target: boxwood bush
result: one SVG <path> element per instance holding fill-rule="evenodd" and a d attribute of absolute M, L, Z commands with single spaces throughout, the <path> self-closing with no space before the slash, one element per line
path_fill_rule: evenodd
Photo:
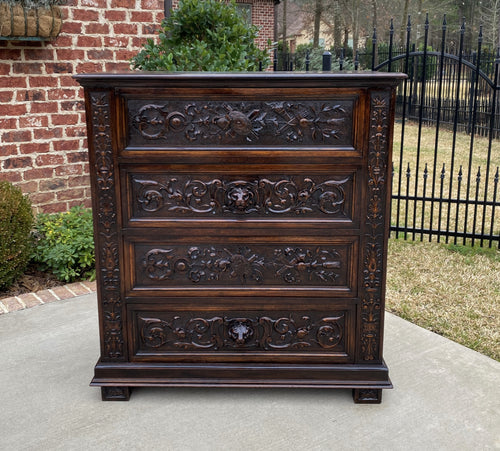
<path fill-rule="evenodd" d="M 177 9 L 173 10 L 169 18 L 163 20 L 159 35 L 159 43 L 155 42 L 149 38 L 143 49 L 131 61 L 134 69 L 139 69 L 149 71 L 254 71 L 259 69 L 259 63 L 265 69 L 270 61 L 268 51 L 259 49 L 254 41 L 258 34 L 258 27 L 248 24 L 242 15 L 237 10 L 234 2 L 227 2 L 215 0 L 182 0 Z"/>
<path fill-rule="evenodd" d="M 32 248 L 32 242 L 30 238 L 31 230 L 33 225 L 34 219 L 29 198 L 23 195 L 20 189 L 5 181 L 0 181 L 0 291 L 8 288 L 17 278 L 23 274 L 28 264 Z"/>

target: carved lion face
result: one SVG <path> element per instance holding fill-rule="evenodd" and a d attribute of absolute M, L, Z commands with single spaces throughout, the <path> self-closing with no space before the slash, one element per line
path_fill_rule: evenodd
<path fill-rule="evenodd" d="M 247 183 L 243 182 L 244 183 L 237 183 L 232 186 L 228 189 L 227 194 L 228 204 L 237 211 L 242 212 L 255 205 L 255 193 Z"/>
<path fill-rule="evenodd" d="M 254 332 L 252 325 L 250 320 L 246 319 L 235 319 L 229 324 L 228 333 L 229 337 L 235 341 L 237 345 L 243 345 L 253 336 Z"/>

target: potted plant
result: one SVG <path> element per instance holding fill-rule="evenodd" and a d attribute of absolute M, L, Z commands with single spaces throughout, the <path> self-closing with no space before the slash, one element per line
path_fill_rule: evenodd
<path fill-rule="evenodd" d="M 62 16 L 60 6 L 65 0 L 0 0 L 0 37 L 4 39 L 47 39 L 54 38 L 59 34 L 62 23 Z"/>

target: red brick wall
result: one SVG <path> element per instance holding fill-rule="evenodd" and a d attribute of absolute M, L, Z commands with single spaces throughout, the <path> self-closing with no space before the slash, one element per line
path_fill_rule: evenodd
<path fill-rule="evenodd" d="M 139 51 L 146 39 L 153 36 L 163 18 L 164 0 L 69 0 L 67 5 L 63 7 L 63 27 L 57 39 L 49 42 L 0 41 L 0 179 L 11 181 L 29 195 L 35 210 L 44 212 L 67 211 L 71 206 L 83 204 L 90 207 L 90 194 L 88 170 L 85 119 L 82 90 L 72 78 L 72 74 L 130 69 L 128 60 Z M 272 29 L 274 18 L 273 0 L 255 0 L 253 10 L 253 22 L 262 27 L 259 44 L 267 44 L 267 39 L 273 37 Z"/>
<path fill-rule="evenodd" d="M 252 22 L 260 28 L 259 36 L 256 41 L 261 48 L 268 46 L 268 39 L 272 42 L 274 41 L 274 0 L 254 0 L 252 10 Z"/>
<path fill-rule="evenodd" d="M 77 204 L 90 205 L 85 119 L 82 90 L 72 78 L 75 73 L 129 69 L 128 59 L 136 53 L 146 38 L 153 35 L 163 17 L 163 0 L 69 0 L 68 5 L 63 7 L 63 27 L 57 39 L 49 42 L 0 41 L 0 178 L 11 181 L 22 188 L 23 192 L 28 193 L 37 211 L 64 211 Z"/>

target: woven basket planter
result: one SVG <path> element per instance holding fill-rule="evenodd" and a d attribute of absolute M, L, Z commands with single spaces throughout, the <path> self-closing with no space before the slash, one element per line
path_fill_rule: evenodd
<path fill-rule="evenodd" d="M 59 34 L 62 23 L 62 16 L 60 7 L 55 5 L 48 7 L 44 7 L 27 9 L 20 5 L 11 5 L 0 1 L 0 37 L 4 38 L 36 38 L 47 39 L 54 38 Z"/>

